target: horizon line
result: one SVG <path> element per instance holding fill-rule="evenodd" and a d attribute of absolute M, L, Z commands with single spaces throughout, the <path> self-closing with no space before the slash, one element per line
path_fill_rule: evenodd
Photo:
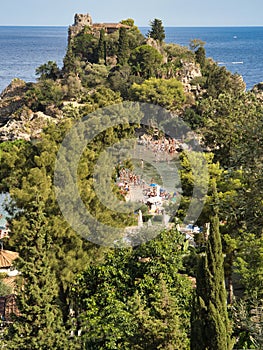
<path fill-rule="evenodd" d="M 229 28 L 233 27 L 237 28 L 238 27 L 242 28 L 243 27 L 263 27 L 263 25 L 238 25 L 232 24 L 234 25 L 164 25 L 164 28 L 224 28 L 229 27 Z M 72 25 L 73 24 L 65 25 L 46 24 L 41 25 L 33 24 L 0 24 L 0 27 L 68 27 Z M 134 25 L 140 28 L 150 28 L 150 26 L 148 25 Z"/>

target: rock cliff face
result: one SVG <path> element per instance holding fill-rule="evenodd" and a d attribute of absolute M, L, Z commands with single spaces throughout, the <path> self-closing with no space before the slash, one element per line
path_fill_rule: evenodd
<path fill-rule="evenodd" d="M 199 77 L 202 77 L 201 68 L 200 70 L 200 65 L 194 62 L 189 61 L 181 60 L 181 67 L 176 74 L 176 78 L 182 82 L 184 87 L 185 92 L 189 93 L 193 92 L 196 96 L 196 92 L 200 89 L 197 85 L 191 85 L 192 80 Z M 161 44 L 159 43 L 155 40 L 151 38 L 148 38 L 146 42 L 147 45 L 151 46 L 157 50 L 163 57 L 163 63 L 167 63 L 168 60 L 167 55 Z"/>
<path fill-rule="evenodd" d="M 18 117 L 11 117 L 5 125 L 0 128 L 0 141 L 6 141 L 10 140 L 12 141 L 22 139 L 29 141 L 39 138 L 42 132 L 44 127 L 48 126 L 49 123 L 56 123 L 57 119 L 51 117 L 46 115 L 42 112 L 38 112 L 34 113 L 32 111 L 24 109 Z"/>
<path fill-rule="evenodd" d="M 152 38 L 147 38 L 146 44 L 153 47 L 155 49 L 163 56 L 163 63 L 167 63 L 167 55 L 161 44 L 157 41 Z"/>
<path fill-rule="evenodd" d="M 194 62 L 190 62 L 182 60 L 181 62 L 182 66 L 179 70 L 178 73 L 178 77 L 182 82 L 184 84 L 190 84 L 190 82 L 194 79 L 198 77 L 202 77 L 202 75 L 199 64 L 197 64 Z"/>
<path fill-rule="evenodd" d="M 26 83 L 23 81 L 18 79 L 14 79 L 3 91 L 0 96 L 0 127 L 1 127 L 6 124 L 6 123 L 9 119 L 11 115 L 24 105 L 25 100 L 24 99 L 24 95 L 27 90 Z"/>
<path fill-rule="evenodd" d="M 201 78 L 202 76 L 201 70 L 199 64 L 198 64 L 194 62 L 190 62 L 182 60 L 181 62 L 182 66 L 178 71 L 177 74 L 177 78 L 182 82 L 184 87 L 184 91 L 187 93 L 191 93 L 195 96 L 199 95 L 201 92 L 200 86 L 197 84 L 192 84 L 192 81 L 196 78 Z"/>
<path fill-rule="evenodd" d="M 19 139 L 30 140 L 39 138 L 42 131 L 50 122 L 54 123 L 58 122 L 58 118 L 53 118 L 41 112 L 35 113 L 25 106 L 25 94 L 28 89 L 27 84 L 23 81 L 15 78 L 0 95 L 0 142 Z"/>
<path fill-rule="evenodd" d="M 62 111 L 56 108 L 51 105 L 46 108 L 45 113 L 38 111 L 39 112 L 34 112 L 26 106 L 26 93 L 29 88 L 29 84 L 27 84 L 23 81 L 15 78 L 0 95 L 0 142 L 20 139 L 31 140 L 39 138 L 44 127 L 45 127 L 50 123 L 57 123 L 63 116 Z M 192 85 L 191 80 L 202 75 L 198 65 L 190 62 L 182 62 L 182 67 L 178 72 L 178 79 L 182 81 L 186 92 L 195 97 L 198 93 L 198 87 Z"/>

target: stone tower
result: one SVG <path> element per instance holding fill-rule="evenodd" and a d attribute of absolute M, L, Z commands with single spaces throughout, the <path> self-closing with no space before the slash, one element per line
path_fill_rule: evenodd
<path fill-rule="evenodd" d="M 89 26 L 92 27 L 92 17 L 88 14 L 75 14 L 74 19 L 74 24 L 71 26 L 69 26 L 68 35 L 68 40 L 69 44 L 70 42 L 76 35 L 82 31 L 85 26 Z"/>

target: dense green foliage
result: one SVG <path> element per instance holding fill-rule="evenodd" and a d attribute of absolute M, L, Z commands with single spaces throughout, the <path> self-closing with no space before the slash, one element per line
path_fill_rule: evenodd
<path fill-rule="evenodd" d="M 38 83 L 26 83 L 21 105 L 15 112 L 15 118 L 21 117 L 29 130 L 36 111 L 57 119 L 45 129 L 40 139 L 33 142 L 20 140 L 1 142 L 0 147 L 0 190 L 10 194 L 12 199 L 9 209 L 12 218 L 10 239 L 5 246 L 20 253 L 17 266 L 21 272 L 18 280 L 17 301 L 21 313 L 7 331 L 5 341 L 7 349 L 183 349 L 195 349 L 225 350 L 232 347 L 231 338 L 236 341 L 236 349 L 262 348 L 262 258 L 262 213 L 263 209 L 262 190 L 262 136 L 263 112 L 262 101 L 252 92 L 246 91 L 242 79 L 206 57 L 205 43 L 198 39 L 191 40 L 190 49 L 176 44 L 166 44 L 162 22 L 156 19 L 151 22 L 150 38 L 144 38 L 131 18 L 121 21 L 125 26 L 108 35 L 104 30 L 94 34 L 87 26 L 70 41 L 62 70 L 52 60 L 37 68 Z M 88 116 L 90 130 L 96 133 L 100 126 L 90 114 L 99 108 L 119 104 L 127 99 L 161 106 L 171 112 L 162 125 L 172 129 L 177 126 L 177 117 L 181 117 L 196 133 L 205 151 L 204 156 L 208 172 L 194 172 L 193 167 L 202 161 L 196 152 L 180 152 L 178 160 L 182 191 L 179 209 L 175 212 L 173 203 L 167 209 L 172 215 L 171 222 L 181 223 L 191 202 L 194 186 L 202 194 L 208 185 L 204 206 L 197 223 L 204 230 L 194 236 L 195 246 L 188 247 L 183 235 L 174 229 L 165 231 L 149 242 L 131 249 L 111 249 L 100 247 L 84 239 L 71 228 L 59 209 L 53 184 L 55 160 L 61 143 L 67 132 L 80 118 Z M 94 170 L 101 153 L 112 145 L 135 135 L 139 122 L 138 115 L 138 125 L 125 123 L 101 132 L 83 151 L 78 168 L 78 189 L 86 208 L 94 217 L 110 226 L 123 228 L 136 223 L 136 216 L 112 211 L 98 197 L 94 189 Z M 120 200 L 125 200 L 114 184 L 117 170 L 105 167 L 112 179 L 111 190 Z M 66 202 L 78 220 L 77 209 L 71 199 L 72 192 L 69 187 Z M 82 135 L 77 136 L 63 162 L 79 144 Z M 196 290 L 190 285 L 189 276 L 197 279 Z M 204 233 L 209 222 L 211 229 L 208 242 Z M 152 122 L 160 122 L 162 116 L 152 116 Z M 72 169 L 66 169 L 67 174 L 73 177 Z M 200 203 L 200 197 L 196 196 L 196 208 Z M 0 295 L 8 292 L 0 286 Z M 133 163 L 128 158 L 127 164 L 132 169 Z M 215 200 L 215 183 L 218 192 Z M 136 116 L 135 108 L 131 113 Z"/>
<path fill-rule="evenodd" d="M 157 70 L 160 65 L 162 61 L 162 55 L 154 48 L 148 45 L 143 45 L 138 47 L 133 50 L 129 59 L 129 64 L 131 65 L 133 73 L 141 77 L 145 78 L 149 78 L 157 75 Z"/>
<path fill-rule="evenodd" d="M 150 37 L 161 42 L 165 39 L 165 31 L 161 20 L 159 19 L 154 19 L 154 20 L 150 22 L 151 28 L 148 34 L 149 36 Z"/>
<path fill-rule="evenodd" d="M 151 79 L 146 80 L 141 84 L 134 83 L 131 88 L 131 93 L 134 99 L 140 101 L 154 104 L 159 105 L 171 111 L 180 109 L 182 105 L 185 100 L 185 96 L 182 84 L 177 80 L 173 78 L 168 80 L 153 78 L 149 78 Z"/>
<path fill-rule="evenodd" d="M 57 296 L 59 288 L 56 281 L 55 271 L 50 263 L 50 256 L 49 251 L 52 246 L 52 240 L 46 220 L 45 214 L 42 212 L 41 205 L 37 202 L 31 202 L 32 209 L 25 214 L 19 221 L 20 233 L 22 238 L 20 256 L 17 265 L 23 277 L 19 281 L 17 303 L 20 313 L 9 328 L 7 338 L 8 342 L 7 349 L 35 349 L 68 348 L 68 341 L 65 327 L 63 324 L 63 317 Z"/>
<path fill-rule="evenodd" d="M 129 56 L 129 43 L 128 39 L 127 30 L 126 28 L 120 28 L 119 36 L 118 49 L 118 54 L 117 56 L 118 60 L 118 64 L 123 65 L 128 62 L 127 61 Z"/>
<path fill-rule="evenodd" d="M 103 29 L 101 29 L 100 34 L 98 45 L 97 54 L 97 58 L 98 62 L 106 63 L 106 47 L 105 34 L 105 30 Z"/>
<path fill-rule="evenodd" d="M 200 261 L 197 270 L 197 285 L 192 314 L 191 345 L 191 350 L 221 350 L 232 349 L 233 345 L 230 338 L 231 330 L 227 312 L 226 301 L 226 294 L 224 278 L 224 273 L 223 256 L 221 240 L 219 229 L 219 220 L 215 209 L 215 216 L 211 218 L 211 229 L 208 233 L 208 239 L 205 254 L 200 256 Z M 214 200 L 218 200 L 217 196 Z M 214 205 L 216 208 L 216 201 Z"/>
<path fill-rule="evenodd" d="M 42 65 L 36 69 L 36 75 L 40 75 L 40 78 L 38 78 L 42 80 L 49 79 L 56 80 L 60 75 L 60 71 L 55 61 L 48 61 L 48 62 Z"/>
<path fill-rule="evenodd" d="M 75 300 L 80 321 L 78 325 L 83 333 L 80 340 L 82 349 L 188 349 L 187 333 L 189 332 L 189 305 L 191 297 L 191 285 L 185 276 L 178 273 L 182 267 L 182 259 L 184 252 L 184 236 L 176 231 L 164 231 L 154 240 L 137 248 L 128 250 L 116 249 L 105 256 L 105 262 L 96 266 L 90 266 L 80 277 L 74 287 L 74 293 L 73 300 Z"/>

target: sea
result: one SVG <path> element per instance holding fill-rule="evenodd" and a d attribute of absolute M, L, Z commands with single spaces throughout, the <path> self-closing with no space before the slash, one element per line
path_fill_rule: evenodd
<path fill-rule="evenodd" d="M 205 46 L 207 57 L 211 57 L 220 65 L 224 65 L 230 72 L 241 74 L 246 84 L 248 90 L 258 83 L 263 81 L 263 27 L 165 27 L 166 43 L 176 43 L 187 47 L 192 39 L 199 39 L 205 42 Z M 62 67 L 67 45 L 68 27 L 35 27 L 27 26 L 23 27 L 19 26 L 0 26 L 0 92 L 10 83 L 13 78 L 19 78 L 28 82 L 32 82 L 36 81 L 35 69 L 49 60 L 56 61 L 59 67 Z M 146 27 L 140 27 L 141 32 L 146 35 L 149 29 Z"/>

